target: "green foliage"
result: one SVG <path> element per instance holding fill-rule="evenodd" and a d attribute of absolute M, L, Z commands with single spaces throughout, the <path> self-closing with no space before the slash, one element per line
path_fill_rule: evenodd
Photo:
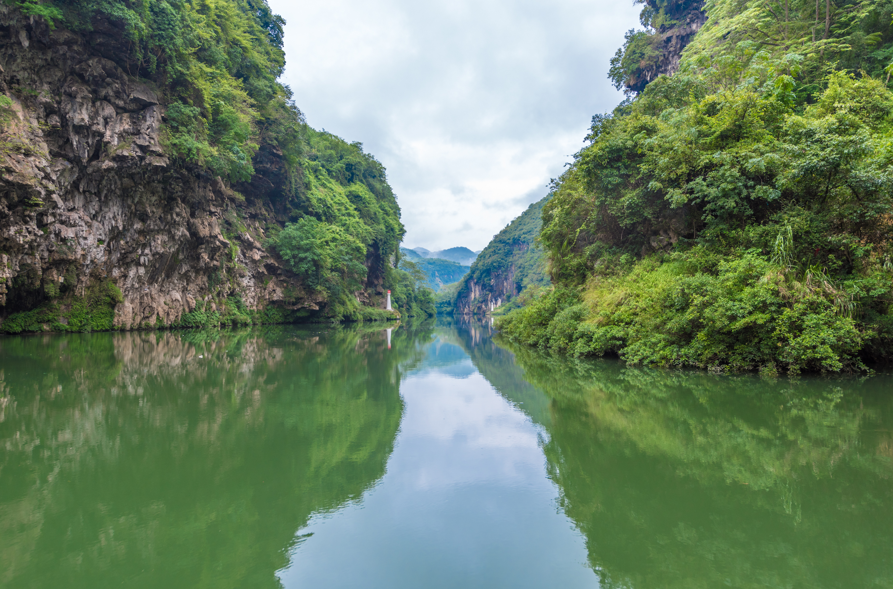
<path fill-rule="evenodd" d="M 248 309 L 239 295 L 232 295 L 213 308 L 210 304 L 203 301 L 196 301 L 195 307 L 192 311 L 185 313 L 169 327 L 178 328 L 215 328 L 225 326 L 263 325 L 307 322 L 313 318 L 307 310 L 293 310 L 270 306 L 265 308 L 256 310 Z"/>
<path fill-rule="evenodd" d="M 400 219 L 400 210 L 394 194 L 387 181 L 385 168 L 370 154 L 364 152 L 360 143 L 349 143 L 331 134 L 307 128 L 306 171 L 297 199 L 298 206 L 323 221 L 339 225 L 356 237 L 369 248 L 381 254 L 376 271 L 382 272 L 391 255 L 395 254 L 405 231 Z"/>
<path fill-rule="evenodd" d="M 305 283 L 315 290 L 336 298 L 346 297 L 350 293 L 361 289 L 366 275 L 366 269 L 363 263 L 366 254 L 365 247 L 355 236 L 350 234 L 339 226 L 319 221 L 311 217 L 306 217 L 293 224 L 288 224 L 277 236 L 273 244 L 277 251 L 292 271 L 302 278 Z"/>
<path fill-rule="evenodd" d="M 631 93 L 640 93 L 669 62 L 664 54 L 667 35 L 689 35 L 684 28 L 685 22 L 704 19 L 698 12 L 706 12 L 706 22 L 682 54 L 681 70 L 691 72 L 709 69 L 719 63 L 734 67 L 744 46 L 755 53 L 764 52 L 776 60 L 794 54 L 801 56 L 801 65 L 810 82 L 802 91 L 810 94 L 819 89 L 818 79 L 832 69 L 843 69 L 855 73 L 864 72 L 874 77 L 889 76 L 889 69 L 893 63 L 893 3 L 888 0 L 818 2 L 814 0 L 757 1 L 743 2 L 736 0 L 644 0 L 640 20 L 645 30 L 628 32 L 623 46 L 611 61 L 609 76 L 617 87 Z"/>
<path fill-rule="evenodd" d="M 263 224 L 271 243 L 319 301 L 319 294 L 326 305 L 320 314 L 331 319 L 379 318 L 378 310 L 362 310 L 355 293 L 383 281 L 404 234 L 399 208 L 382 164 L 358 144 L 309 128 L 292 100 L 291 90 L 277 81 L 284 67 L 282 18 L 273 14 L 265 0 L 49 0 L 42 4 L 29 0 L 19 8 L 30 16 L 48 16 L 74 31 L 99 40 L 100 52 L 157 92 L 164 109 L 162 140 L 166 152 L 179 165 L 203 168 L 229 184 L 253 181 L 255 156 L 284 161 L 285 181 L 264 197 L 260 209 L 273 214 Z M 208 278 L 218 311 L 196 308 L 178 321 L 183 326 L 279 322 L 279 310 L 246 310 L 239 297 L 236 234 L 249 230 L 239 219 L 227 214 L 229 247 L 225 266 Z M 13 103 L 0 94 L 0 119 Z M 31 208 L 44 207 L 43 200 L 30 196 L 24 203 Z M 245 203 L 244 196 L 231 189 L 232 200 Z M 45 294 L 51 298 L 59 296 L 51 284 Z M 238 189 L 257 198 L 256 191 Z M 256 313 L 272 313 L 259 320 Z"/>
<path fill-rule="evenodd" d="M 889 215 L 893 205 L 893 95 L 879 79 L 836 72 L 819 79 L 825 90 L 810 96 L 796 80 L 807 75 L 803 57 L 787 54 L 778 59 L 752 42 L 741 41 L 700 70 L 691 67 L 653 82 L 634 100 L 620 106 L 612 115 L 595 117 L 587 145 L 556 184 L 552 199 L 544 206 L 541 239 L 549 255 L 552 280 L 562 288 L 579 291 L 586 306 L 563 312 L 572 302 L 544 315 L 535 307 L 504 323 L 507 333 L 518 340 L 581 354 L 617 353 L 631 362 L 680 366 L 723 367 L 736 370 L 778 365 L 788 370 L 835 371 L 859 367 L 861 359 L 888 357 L 891 349 L 889 318 L 893 301 L 886 261 L 893 236 Z M 553 321 L 558 322 L 541 333 L 536 330 Z"/>
<path fill-rule="evenodd" d="M 637 79 L 639 72 L 649 67 L 655 67 L 661 55 L 659 48 L 655 46 L 655 36 L 644 31 L 638 31 L 631 29 L 625 35 L 625 41 L 623 47 L 619 49 L 610 61 L 609 76 L 614 86 L 619 90 L 629 90 L 631 86 L 641 91 L 641 81 Z"/>
<path fill-rule="evenodd" d="M 866 339 L 866 329 L 839 302 L 840 293 L 833 285 L 816 279 L 808 270 L 804 275 L 789 274 L 754 251 L 718 260 L 702 251 L 695 250 L 666 257 L 652 255 L 619 275 L 593 278 L 581 296 L 576 289 L 554 290 L 522 309 L 498 320 L 497 327 L 511 339 L 521 343 L 559 350 L 578 356 L 617 354 L 629 363 L 668 366 L 692 366 L 730 370 L 784 369 L 790 372 L 852 370 L 861 367 L 859 352 Z"/>
<path fill-rule="evenodd" d="M 439 291 L 437 291 L 435 298 L 435 307 L 438 315 L 448 315 L 452 314 L 455 306 L 455 302 L 458 292 L 462 285 L 461 281 L 451 284 L 443 285 Z"/>
<path fill-rule="evenodd" d="M 853 73 L 864 72 L 873 77 L 880 77 L 893 58 L 893 27 L 891 23 L 893 4 L 888 0 L 817 2 L 813 0 L 790 0 L 783 4 L 764 1 L 743 3 L 732 0 L 722 0 L 706 4 L 707 21 L 686 51 L 684 59 L 699 67 L 709 62 L 728 57 L 742 44 L 752 44 L 757 51 L 766 51 L 776 58 L 789 54 L 803 55 L 803 69 L 813 85 L 829 68 L 846 70 Z"/>
<path fill-rule="evenodd" d="M 549 284 L 544 253 L 537 239 L 542 223 L 542 212 L 551 195 L 531 205 L 519 216 L 495 236 L 474 261 L 457 294 L 457 300 L 469 300 L 471 296 L 471 282 L 478 284 L 487 292 L 498 278 L 507 281 L 511 268 L 514 282 L 512 286 L 516 296 L 520 296 L 527 288 L 544 286 Z M 497 296 L 504 296 L 501 291 Z"/>
<path fill-rule="evenodd" d="M 644 6 L 640 14 L 640 22 L 644 30 L 631 29 L 625 35 L 624 44 L 610 61 L 609 76 L 617 90 L 623 90 L 629 94 L 641 92 L 652 78 L 661 70 L 662 60 L 666 61 L 668 56 L 664 55 L 666 48 L 666 36 L 688 35 L 685 31 L 670 31 L 689 19 L 698 20 L 698 14 L 704 6 L 703 0 L 636 0 Z"/>
<path fill-rule="evenodd" d="M 401 266 L 404 270 L 408 264 L 414 264 L 424 275 L 424 283 L 437 294 L 446 285 L 455 283 L 462 279 L 469 270 L 469 266 L 464 266 L 452 261 L 438 258 L 423 258 L 411 250 L 401 249 Z"/>
<path fill-rule="evenodd" d="M 253 172 L 252 158 L 262 142 L 280 148 L 291 169 L 296 169 L 302 151 L 301 136 L 303 117 L 292 101 L 290 90 L 276 81 L 283 71 L 282 28 L 285 21 L 272 13 L 265 0 L 218 0 L 208 1 L 174 0 L 52 0 L 43 3 L 27 0 L 18 5 L 25 14 L 44 17 L 50 25 L 61 20 L 72 30 L 88 32 L 95 28 L 120 31 L 120 39 L 114 39 L 123 49 L 110 55 L 123 69 L 136 76 L 150 79 L 163 93 L 168 107 L 164 140 L 167 151 L 179 161 L 206 167 L 215 174 L 234 181 L 250 179 Z"/>
<path fill-rule="evenodd" d="M 401 260 L 399 268 L 388 268 L 385 281 L 386 288 L 392 291 L 392 306 L 399 310 L 403 316 L 412 317 L 434 317 L 437 313 L 435 302 L 435 293 L 427 284 L 425 274 L 418 265 L 408 260 Z"/>
<path fill-rule="evenodd" d="M 51 29 L 55 28 L 56 21 L 62 21 L 64 17 L 60 9 L 54 6 L 33 0 L 26 0 L 15 3 L 23 13 L 28 16 L 43 18 Z"/>
<path fill-rule="evenodd" d="M 123 302 L 123 296 L 119 288 L 110 282 L 100 282 L 89 286 L 84 297 L 79 297 L 72 294 L 58 301 L 51 301 L 29 311 L 12 314 L 0 324 L 0 332 L 12 334 L 25 332 L 58 331 L 76 332 L 109 331 L 115 329 L 114 320 L 116 305 Z M 58 287 L 46 285 L 45 292 L 51 298 L 57 297 L 60 291 Z"/>

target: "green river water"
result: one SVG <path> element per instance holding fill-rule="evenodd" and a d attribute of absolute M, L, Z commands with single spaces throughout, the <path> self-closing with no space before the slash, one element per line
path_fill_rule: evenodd
<path fill-rule="evenodd" d="M 629 368 L 614 360 L 575 361 L 495 342 L 486 323 L 452 322 L 395 328 L 290 326 L 224 332 L 193 331 L 11 337 L 0 339 L 0 588 L 227 588 L 231 587 L 340 588 L 596 587 L 627 588 L 833 588 L 893 587 L 893 377 L 881 374 L 870 377 L 777 379 Z"/>

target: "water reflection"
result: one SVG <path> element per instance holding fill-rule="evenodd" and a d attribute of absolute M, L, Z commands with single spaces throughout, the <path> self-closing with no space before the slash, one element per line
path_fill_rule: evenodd
<path fill-rule="evenodd" d="M 382 476 L 404 410 L 398 387 L 403 369 L 423 359 L 416 342 L 425 335 L 393 333 L 390 351 L 383 331 L 272 328 L 232 333 L 199 332 L 5 338 L 0 341 L 0 445 L 0 585 L 7 587 L 206 587 L 279 586 L 274 572 L 286 566 L 289 552 L 300 539 L 294 535 L 314 512 L 332 510 L 358 497 Z"/>
<path fill-rule="evenodd" d="M 277 328 L 237 331 L 0 338 L 0 587 L 265 587 L 554 587 L 745 587 L 893 587 L 893 380 L 888 378 L 771 380 L 628 368 L 613 361 L 579 362 L 501 343 L 488 323 L 461 320 L 392 329 Z"/>
<path fill-rule="evenodd" d="M 557 506 L 557 487 L 548 479 L 542 452 L 542 429 L 493 390 L 463 350 L 464 330 L 438 325 L 421 364 L 406 373 L 400 388 L 406 407 L 400 431 L 383 480 L 358 503 L 351 504 L 333 514 L 313 518 L 300 534 L 314 534 L 295 551 L 290 567 L 280 573 L 284 587 L 481 588 L 504 587 L 595 587 L 598 579 L 587 566 L 584 540 Z"/>
<path fill-rule="evenodd" d="M 891 379 L 885 375 L 866 380 L 764 380 L 754 376 L 724 377 L 623 367 L 618 361 L 577 362 L 521 348 L 512 348 L 525 379 L 543 391 L 550 401 L 549 439 L 544 448 L 551 478 L 561 487 L 563 508 L 585 534 L 590 562 L 604 587 L 890 587 L 893 583 L 893 404 L 890 397 Z"/>

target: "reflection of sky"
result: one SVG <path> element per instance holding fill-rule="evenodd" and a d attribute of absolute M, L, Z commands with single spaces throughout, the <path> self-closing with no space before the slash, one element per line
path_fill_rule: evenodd
<path fill-rule="evenodd" d="M 438 338 L 433 341 L 428 347 L 425 359 L 417 369 L 410 372 L 410 374 L 418 375 L 432 373 L 438 373 L 457 378 L 465 378 L 477 373 L 471 360 L 459 346 L 445 342 Z"/>
<path fill-rule="evenodd" d="M 451 373 L 459 366 L 471 366 L 469 358 L 457 346 L 438 342 L 421 367 L 400 384 L 407 410 L 384 479 L 360 500 L 333 514 L 315 516 L 299 535 L 313 534 L 294 551 L 291 567 L 279 573 L 285 587 L 386 587 L 390 588 L 479 587 L 596 587 L 597 579 L 587 565 L 583 538 L 557 506 L 557 489 L 546 476 L 545 461 L 539 445 L 541 432 L 527 417 L 504 400 L 476 370 L 456 377 Z"/>

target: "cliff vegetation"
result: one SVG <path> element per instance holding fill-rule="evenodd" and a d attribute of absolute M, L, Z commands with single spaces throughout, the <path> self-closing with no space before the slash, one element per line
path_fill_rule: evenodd
<path fill-rule="evenodd" d="M 421 256 L 412 250 L 401 248 L 401 256 L 400 267 L 408 267 L 415 266 L 424 273 L 426 285 L 438 294 L 444 286 L 453 284 L 462 279 L 469 270 L 469 266 L 445 259 L 430 257 L 426 258 Z"/>
<path fill-rule="evenodd" d="M 498 308 L 505 310 L 517 307 L 527 297 L 533 296 L 540 288 L 550 283 L 546 275 L 544 251 L 537 241 L 541 225 L 542 210 L 549 197 L 530 205 L 528 209 L 497 234 L 473 262 L 467 275 L 458 286 L 453 304 L 455 311 L 463 315 L 492 313 Z"/>
<path fill-rule="evenodd" d="M 284 66 L 283 22 L 263 0 L 47 0 L 5 0 L 0 11 L 0 331 L 85 330 L 307 320 L 392 318 L 382 308 L 386 288 L 394 291 L 398 310 L 416 314 L 420 287 L 411 274 L 392 266 L 405 229 L 383 166 L 361 146 L 308 127 L 289 90 L 278 81 Z"/>
<path fill-rule="evenodd" d="M 594 117 L 587 145 L 559 181 L 543 211 L 542 240 L 555 289 L 497 324 L 512 340 L 578 355 L 618 354 L 630 363 L 776 372 L 860 370 L 867 361 L 887 360 L 893 355 L 893 279 L 891 206 L 893 202 L 893 96 L 887 86 L 893 49 L 893 4 L 886 2 L 737 2 L 718 0 L 705 6 L 707 21 L 684 51 L 677 74 L 658 77 L 612 113 Z"/>

